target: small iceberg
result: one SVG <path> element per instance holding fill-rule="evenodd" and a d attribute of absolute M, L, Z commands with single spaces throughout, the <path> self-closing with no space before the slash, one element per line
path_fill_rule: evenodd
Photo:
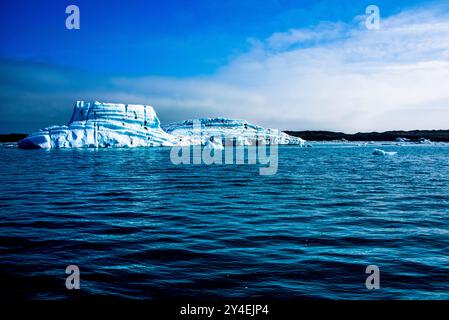
<path fill-rule="evenodd" d="M 373 155 L 386 156 L 392 156 L 397 154 L 397 152 L 389 152 L 379 149 L 374 149 L 373 153 L 372 153 Z"/>

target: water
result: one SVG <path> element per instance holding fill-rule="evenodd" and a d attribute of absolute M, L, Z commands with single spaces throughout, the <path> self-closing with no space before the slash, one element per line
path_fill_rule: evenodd
<path fill-rule="evenodd" d="M 317 145 L 313 148 L 281 147 L 279 151 L 279 170 L 275 176 L 259 176 L 257 166 L 241 165 L 212 166 L 196 165 L 173 166 L 169 160 L 169 149 L 37 150 L 22 150 L 0 147 L 0 279 L 2 295 L 8 298 L 37 299 L 60 299 L 78 297 L 109 297 L 163 299 L 179 297 L 205 299 L 226 298 L 230 299 L 251 298 L 286 299 L 301 298 L 362 299 L 449 299 L 449 146 L 380 146 L 386 151 L 397 151 L 398 155 L 385 157 L 372 155 L 373 146 Z M 81 290 L 76 292 L 65 289 L 65 267 L 71 264 L 78 265 L 81 271 Z M 366 265 L 377 265 L 381 271 L 380 290 L 368 291 L 365 286 Z"/>

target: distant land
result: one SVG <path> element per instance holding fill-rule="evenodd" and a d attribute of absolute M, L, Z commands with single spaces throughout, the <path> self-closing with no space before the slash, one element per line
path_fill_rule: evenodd
<path fill-rule="evenodd" d="M 310 141 L 327 141 L 340 140 L 344 139 L 348 141 L 396 141 L 397 138 L 403 138 L 410 139 L 410 141 L 417 141 L 422 138 L 437 142 L 449 142 L 449 130 L 414 130 L 412 131 L 398 131 L 374 132 L 348 134 L 340 132 L 324 131 L 283 131 L 287 134 Z M 6 134 L 0 135 L 0 142 L 17 142 L 27 136 L 27 134 L 18 134 Z"/>
<path fill-rule="evenodd" d="M 12 133 L 14 134 L 4 134 L 0 135 L 0 142 L 17 142 L 22 139 L 26 137 L 28 135 L 26 134 L 18 134 Z"/>
<path fill-rule="evenodd" d="M 397 138 L 405 138 L 411 141 L 417 141 L 422 138 L 437 142 L 449 142 L 449 130 L 415 130 L 411 131 L 394 131 L 362 133 L 348 134 L 340 132 L 322 131 L 285 131 L 285 133 L 310 141 L 327 141 L 340 140 L 344 139 L 348 141 L 396 141 Z"/>

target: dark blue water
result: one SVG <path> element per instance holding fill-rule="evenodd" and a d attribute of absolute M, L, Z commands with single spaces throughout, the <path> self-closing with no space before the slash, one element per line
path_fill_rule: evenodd
<path fill-rule="evenodd" d="M 169 149 L 37 150 L 22 150 L 0 147 L 0 276 L 2 295 L 10 298 L 41 299 L 62 299 L 70 297 L 110 297 L 168 299 L 178 297 L 199 298 L 257 298 L 280 299 L 305 298 L 384 299 L 449 299 L 449 146 L 382 146 L 387 151 L 398 151 L 397 156 L 372 156 L 373 147 L 334 146 L 308 148 L 280 147 L 278 174 L 271 176 L 259 176 L 257 166 L 241 165 L 195 165 L 173 166 L 169 160 Z M 65 288 L 65 267 L 71 264 L 78 265 L 81 271 L 81 289 L 75 293 Z M 367 291 L 365 267 L 374 264 L 380 268 L 380 290 Z"/>

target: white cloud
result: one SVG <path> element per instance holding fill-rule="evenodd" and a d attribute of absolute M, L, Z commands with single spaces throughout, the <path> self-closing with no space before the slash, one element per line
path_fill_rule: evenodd
<path fill-rule="evenodd" d="M 148 103 L 153 105 L 164 122 L 196 117 L 208 117 L 221 116 L 246 119 L 252 122 L 266 126 L 294 130 L 339 130 L 347 132 L 398 129 L 447 129 L 449 116 L 449 14 L 445 11 L 435 7 L 405 12 L 382 19 L 380 30 L 366 30 L 360 18 L 356 17 L 353 24 L 333 23 L 324 23 L 308 29 L 290 30 L 284 33 L 275 33 L 264 40 L 252 40 L 253 48 L 248 52 L 235 58 L 212 76 L 184 78 L 145 77 L 137 78 L 118 78 L 86 81 L 77 76 L 67 82 L 81 83 L 79 88 L 59 92 L 60 97 L 54 97 L 55 104 L 62 102 L 75 95 L 79 98 L 132 103 Z M 22 97 L 31 94 L 35 96 L 42 93 L 42 88 L 34 89 L 35 84 L 44 83 L 29 77 L 30 86 Z M 67 75 L 57 71 L 54 76 L 61 84 Z M 45 94 L 53 94 L 54 86 L 47 85 Z M 12 119 L 12 115 L 3 112 L 5 119 Z M 13 101 L 11 97 L 7 96 L 2 101 Z M 66 113 L 59 119 L 67 119 Z M 11 70 L 10 74 L 21 74 Z"/>
<path fill-rule="evenodd" d="M 449 117 L 449 14 L 433 9 L 409 11 L 382 20 L 381 30 L 365 30 L 360 23 L 352 25 L 326 23 L 310 29 L 290 30 L 285 33 L 275 33 L 264 41 L 258 42 L 250 52 L 236 58 L 212 76 L 186 79 L 148 78 L 115 80 L 116 85 L 124 90 L 133 90 L 144 99 L 149 97 L 158 110 L 168 110 L 174 107 L 178 110 L 188 109 L 199 116 L 213 116 L 220 115 L 247 119 L 260 124 L 288 129 L 323 129 L 348 131 L 369 130 L 446 128 Z"/>
<path fill-rule="evenodd" d="M 334 23 L 324 22 L 312 29 L 291 29 L 287 32 L 277 32 L 271 35 L 266 41 L 267 47 L 272 50 L 284 50 L 296 45 L 308 45 L 310 46 L 316 44 L 320 41 L 326 41 L 338 39 L 340 37 L 347 31 L 345 25 L 341 23 Z"/>

